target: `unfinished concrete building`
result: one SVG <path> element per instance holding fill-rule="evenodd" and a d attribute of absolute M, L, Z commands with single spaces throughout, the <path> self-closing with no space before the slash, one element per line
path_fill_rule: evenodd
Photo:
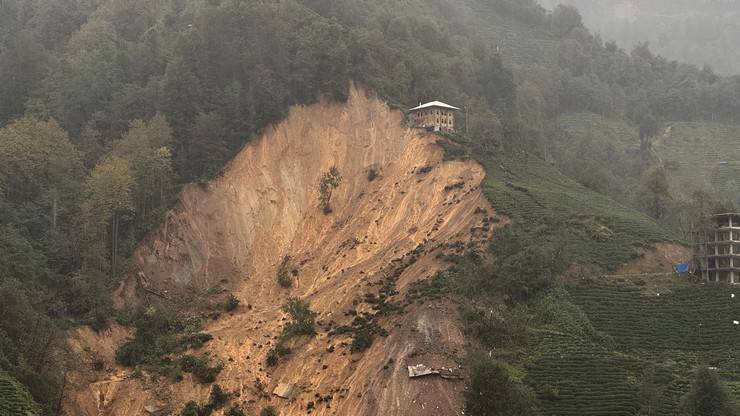
<path fill-rule="evenodd" d="M 705 281 L 714 282 L 721 282 L 733 284 L 740 284 L 740 213 L 728 213 L 711 216 L 710 226 L 694 232 L 694 254 L 695 270 Z"/>

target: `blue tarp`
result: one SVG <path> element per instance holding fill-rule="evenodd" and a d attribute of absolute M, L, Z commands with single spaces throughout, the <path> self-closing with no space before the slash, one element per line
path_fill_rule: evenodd
<path fill-rule="evenodd" d="M 676 271 L 679 273 L 689 273 L 690 268 L 690 264 L 688 263 L 681 263 L 676 265 Z"/>

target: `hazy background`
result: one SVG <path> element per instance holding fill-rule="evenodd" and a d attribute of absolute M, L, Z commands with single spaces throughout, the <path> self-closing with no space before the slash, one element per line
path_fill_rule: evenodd
<path fill-rule="evenodd" d="M 717 72 L 727 75 L 740 74 L 740 1 L 736 0 L 539 0 L 546 9 L 551 9 L 558 4 L 569 4 L 577 7 L 581 12 L 587 27 L 593 31 L 601 34 L 604 40 L 616 40 L 621 47 L 629 49 L 638 42 L 649 41 L 651 49 L 668 58 L 701 65 L 710 64 Z"/>

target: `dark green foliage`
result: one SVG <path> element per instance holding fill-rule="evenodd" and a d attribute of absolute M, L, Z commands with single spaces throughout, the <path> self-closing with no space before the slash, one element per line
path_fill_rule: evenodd
<path fill-rule="evenodd" d="M 218 409 L 224 406 L 226 402 L 230 399 L 231 395 L 223 391 L 223 390 L 219 384 L 214 384 L 211 389 L 209 397 L 208 406 L 212 409 Z"/>
<path fill-rule="evenodd" d="M 369 328 L 362 328 L 354 333 L 352 341 L 350 348 L 351 352 L 361 352 L 365 350 L 371 346 L 373 342 L 374 336 L 373 331 Z"/>
<path fill-rule="evenodd" d="M 268 353 L 266 357 L 266 365 L 270 367 L 273 367 L 277 365 L 279 360 L 279 355 L 276 350 L 272 349 Z"/>
<path fill-rule="evenodd" d="M 725 388 L 721 383 L 716 371 L 702 366 L 697 372 L 695 380 L 690 391 L 684 400 L 683 405 L 683 410 L 686 415 L 695 416 L 736 416 L 739 414 L 731 400 Z"/>
<path fill-rule="evenodd" d="M 538 244 L 536 240 L 538 235 L 536 227 L 534 233 L 530 233 L 530 229 L 514 225 L 506 228 L 495 236 L 493 243 L 494 250 L 500 257 L 495 265 L 494 273 L 501 279 L 504 291 L 510 300 L 519 301 L 528 299 L 538 293 L 551 288 L 554 284 L 556 278 L 568 267 L 568 258 L 564 255 L 562 247 L 553 242 L 546 242 L 543 237 Z"/>
<path fill-rule="evenodd" d="M 287 300 L 282 309 L 291 319 L 285 327 L 282 337 L 287 338 L 304 335 L 311 336 L 315 334 L 315 321 L 317 314 L 310 310 L 310 306 L 309 302 L 294 297 Z"/>
<path fill-rule="evenodd" d="M 578 10 L 575 7 L 561 4 L 556 6 L 550 17 L 552 31 L 556 36 L 563 37 L 571 33 L 574 29 L 583 27 L 582 18 Z"/>
<path fill-rule="evenodd" d="M 290 264 L 291 256 L 284 256 L 278 268 L 277 275 L 277 280 L 280 286 L 286 289 L 292 287 L 293 279 L 290 273 Z"/>
<path fill-rule="evenodd" d="M 534 396 L 521 381 L 514 379 L 507 368 L 496 362 L 484 356 L 475 356 L 470 377 L 469 387 L 466 393 L 466 413 L 475 416 L 496 416 L 501 415 L 522 416 L 539 415 L 538 411 L 534 404 Z"/>
<path fill-rule="evenodd" d="M 41 407 L 34 401 L 31 395 L 23 385 L 4 372 L 0 370 L 0 415 L 5 416 L 19 415 L 40 416 L 42 413 Z"/>
<path fill-rule="evenodd" d="M 246 416 L 246 415 L 239 407 L 235 406 L 234 406 L 224 413 L 224 416 Z"/>
<path fill-rule="evenodd" d="M 200 323 L 197 319 L 185 318 L 162 311 L 152 309 L 145 311 L 139 311 L 133 319 L 136 330 L 134 337 L 127 340 L 116 350 L 116 359 L 121 365 L 132 366 L 144 365 L 152 371 L 159 372 L 176 377 L 180 370 L 193 373 L 200 381 L 205 383 L 212 382 L 220 368 L 216 367 L 210 367 L 207 359 L 185 356 L 179 363 L 171 357 L 190 349 L 197 349 L 212 339 L 212 335 L 200 332 Z"/>
<path fill-rule="evenodd" d="M 589 190 L 562 175 L 558 171 L 538 157 L 516 153 L 508 153 L 494 157 L 479 157 L 488 171 L 483 188 L 498 213 L 510 216 L 514 224 L 527 225 L 525 229 L 519 229 L 527 235 L 526 241 L 545 246 L 550 253 L 562 252 L 568 263 L 574 262 L 598 265 L 610 271 L 633 258 L 639 249 L 655 241 L 675 241 L 679 239 L 677 233 L 662 227 L 646 215 L 618 204 L 606 196 Z M 511 247 L 518 247 L 517 251 L 532 248 L 527 245 L 505 246 L 493 244 L 496 250 L 507 250 Z M 610 237 L 594 243 L 594 235 L 609 232 Z M 541 265 L 547 269 L 549 261 Z"/>
<path fill-rule="evenodd" d="M 189 401 L 181 411 L 179 416 L 209 416 L 216 410 L 222 408 L 231 397 L 229 393 L 224 392 L 220 385 L 214 384 L 211 389 L 208 402 L 203 405 L 199 405 L 194 401 Z M 234 406 L 228 411 L 224 413 L 227 416 L 235 416 L 244 415 L 238 407 Z"/>
<path fill-rule="evenodd" d="M 224 303 L 224 310 L 228 312 L 232 312 L 233 311 L 239 306 L 240 302 L 241 301 L 232 294 L 229 294 L 229 295 Z"/>
<path fill-rule="evenodd" d="M 670 193 L 669 186 L 665 171 L 662 167 L 657 167 L 645 173 L 642 179 L 639 194 L 642 204 L 646 211 L 654 218 L 659 219 L 665 216 L 672 198 Z"/>
<path fill-rule="evenodd" d="M 194 401 L 189 401 L 185 406 L 180 413 L 180 416 L 208 416 L 208 413 L 205 413 L 203 409 Z"/>
<path fill-rule="evenodd" d="M 333 191 L 335 189 L 339 186 L 342 180 L 341 175 L 336 167 L 332 166 L 328 172 L 324 172 L 321 177 L 319 187 L 319 206 L 326 215 L 332 212 L 330 204 Z"/>
<path fill-rule="evenodd" d="M 544 414 L 566 414 L 593 415 L 604 414 L 627 415 L 679 415 L 682 400 L 686 402 L 696 378 L 695 369 L 716 366 L 715 376 L 727 382 L 727 394 L 739 397 L 737 387 L 740 377 L 736 347 L 739 334 L 731 323 L 740 311 L 740 306 L 731 296 L 733 288 L 718 286 L 698 286 L 670 283 L 670 290 L 651 288 L 653 281 L 641 286 L 586 281 L 566 288 L 567 292 L 557 289 L 546 297 L 540 297 L 521 308 L 520 321 L 526 321 L 530 335 L 525 343 L 519 344 L 521 353 L 528 357 L 520 363 L 526 373 L 525 382 L 533 388 Z M 689 410 L 686 415 L 695 415 Z"/>
<path fill-rule="evenodd" d="M 0 274 L 0 337 L 0 384 L 7 379 L 15 379 L 24 384 L 37 402 L 43 405 L 45 411 L 54 411 L 55 403 L 51 398 L 55 395 L 62 383 L 60 370 L 64 363 L 54 357 L 56 350 L 64 348 L 64 338 L 55 321 L 48 316 L 48 310 L 56 306 L 51 297 L 42 290 L 34 290 L 14 279 L 4 278 Z M 7 378 L 4 371 L 9 373 Z"/>
<path fill-rule="evenodd" d="M 286 341 L 287 343 L 288 339 L 284 334 L 279 340 L 275 347 L 269 351 L 266 357 L 266 364 L 271 367 L 277 365 L 280 358 L 281 357 L 291 354 L 291 349 L 284 345 Z"/>
<path fill-rule="evenodd" d="M 272 406 L 268 406 L 263 408 L 260 412 L 260 416 L 278 416 L 278 413 L 276 409 Z"/>
<path fill-rule="evenodd" d="M 211 366 L 209 357 L 204 355 L 198 357 L 191 355 L 184 355 L 180 360 L 180 366 L 182 371 L 190 373 L 201 383 L 206 384 L 214 382 L 217 376 L 223 368 L 223 363 L 217 363 L 213 366 Z"/>

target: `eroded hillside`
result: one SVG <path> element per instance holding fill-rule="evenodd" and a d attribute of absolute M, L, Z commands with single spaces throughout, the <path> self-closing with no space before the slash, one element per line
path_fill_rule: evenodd
<path fill-rule="evenodd" d="M 496 217 L 479 187 L 486 172 L 473 161 L 445 161 L 435 135 L 403 127 L 403 114 L 355 87 L 346 103 L 323 103 L 293 108 L 285 121 L 268 129 L 261 138 L 244 148 L 219 178 L 205 186 L 191 185 L 183 191 L 179 205 L 167 215 L 166 222 L 141 243 L 134 255 L 135 270 L 115 296 L 119 306 L 146 301 L 146 295 L 182 309 L 184 302 L 219 284 L 225 286 L 242 301 L 234 313 L 206 323 L 204 330 L 215 338 L 202 349 L 226 365 L 216 381 L 226 390 L 238 392 L 232 400 L 253 414 L 267 404 L 275 406 L 282 415 L 305 414 L 313 401 L 313 415 L 462 415 L 464 381 L 437 377 L 409 379 L 407 365 L 423 364 L 437 368 L 454 368 L 455 374 L 466 373 L 460 366 L 466 346 L 454 305 L 441 301 L 407 302 L 404 292 L 415 281 L 428 278 L 447 266 L 440 255 L 458 253 L 485 243 L 496 225 L 507 221 Z M 102 371 L 89 370 L 84 363 L 71 377 L 73 385 L 66 404 L 66 414 L 105 415 L 143 415 L 146 407 L 176 414 L 188 400 L 206 401 L 210 387 L 193 381 L 188 374 L 182 382 L 131 376 L 131 370 L 116 365 L 112 351 L 127 333 L 117 326 L 107 333 L 95 334 L 81 329 L 72 340 L 77 351 L 94 350 L 104 362 Z M 275 367 L 265 366 L 265 358 L 286 321 L 280 307 L 289 296 L 304 297 L 318 314 L 317 336 L 297 340 L 290 354 Z M 388 336 L 378 336 L 370 348 L 361 353 L 351 353 L 349 334 L 337 335 L 330 330 L 351 323 L 354 317 L 346 311 L 371 314 Z M 319 178 L 335 166 L 343 178 L 331 197 L 331 213 L 325 214 L 319 206 Z M 278 383 L 295 383 L 298 392 L 289 401 L 270 394 Z M 295 283 L 286 290 L 277 283 L 278 269 L 287 262 Z M 401 305 L 401 311 L 384 313 L 377 305 Z"/>

